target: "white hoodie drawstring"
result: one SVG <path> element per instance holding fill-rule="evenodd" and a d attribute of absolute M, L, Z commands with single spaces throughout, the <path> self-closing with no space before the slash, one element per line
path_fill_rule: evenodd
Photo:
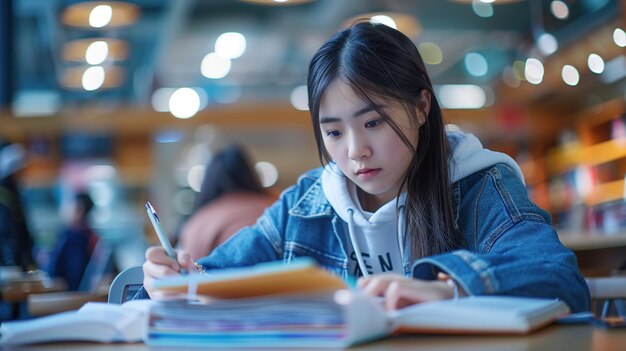
<path fill-rule="evenodd" d="M 364 262 L 360 248 L 360 247 L 355 237 L 355 231 L 354 227 L 353 218 L 354 210 L 350 208 L 347 210 L 349 216 L 348 225 L 348 229 L 349 235 L 357 260 L 358 264 L 363 275 L 363 277 L 368 277 L 369 273 Z"/>
<path fill-rule="evenodd" d="M 405 207 L 404 205 L 400 205 L 398 209 L 398 218 L 396 232 L 397 236 L 396 236 L 398 244 L 400 251 L 400 255 L 401 261 L 404 266 L 404 235 L 403 235 L 405 227 L 405 218 L 404 213 Z M 403 270 L 404 272 L 404 268 L 403 266 Z"/>
<path fill-rule="evenodd" d="M 357 260 L 360 269 L 364 277 L 368 277 L 370 275 L 364 262 L 360 248 L 358 242 L 355 237 L 355 232 L 353 218 L 354 210 L 350 208 L 347 211 L 349 215 L 348 220 L 348 229 L 349 235 Z M 398 209 L 398 221 L 396 231 L 397 236 L 396 237 L 397 241 L 400 251 L 400 258 L 403 263 L 404 250 L 403 235 L 405 218 L 404 220 L 404 205 L 400 205 Z"/>

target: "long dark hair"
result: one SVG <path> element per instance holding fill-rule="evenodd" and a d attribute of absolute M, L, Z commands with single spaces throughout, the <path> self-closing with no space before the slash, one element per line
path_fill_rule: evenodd
<path fill-rule="evenodd" d="M 207 164 L 200 192 L 196 199 L 195 210 L 225 194 L 237 192 L 244 192 L 265 193 L 257 173 L 251 164 L 247 155 L 243 148 L 237 145 L 230 145 L 213 155 L 209 163 Z"/>
<path fill-rule="evenodd" d="M 405 242 L 410 240 L 412 257 L 417 258 L 449 251 L 459 247 L 462 240 L 455 222 L 448 168 L 449 149 L 440 108 L 434 94 L 431 82 L 422 59 L 416 47 L 410 39 L 400 32 L 385 25 L 361 22 L 332 36 L 316 53 L 310 63 L 308 75 L 309 106 L 319 155 L 321 163 L 332 161 L 324 146 L 319 123 L 319 109 L 326 90 L 332 82 L 339 81 L 351 87 L 355 93 L 376 110 L 390 125 L 401 139 L 414 153 L 403 179 L 401 190 L 406 186 L 408 194 L 405 206 Z M 424 125 L 419 128 L 419 144 L 417 148 L 385 111 L 372 101 L 372 95 L 401 103 L 415 128 L 419 127 L 416 108 L 425 113 L 425 102 L 420 98 L 424 89 L 430 93 L 430 109 Z"/>

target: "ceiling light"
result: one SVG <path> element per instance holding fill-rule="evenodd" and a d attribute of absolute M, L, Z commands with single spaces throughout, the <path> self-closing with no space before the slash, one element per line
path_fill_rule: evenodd
<path fill-rule="evenodd" d="M 94 28 L 101 28 L 107 25 L 111 21 L 112 15 L 112 9 L 110 5 L 96 5 L 91 11 L 89 17 L 89 25 Z"/>
<path fill-rule="evenodd" d="M 578 70 L 574 67 L 570 65 L 564 65 L 562 69 L 562 78 L 564 82 L 568 85 L 572 86 L 576 86 L 579 82 L 580 76 Z"/>
<path fill-rule="evenodd" d="M 383 24 L 395 29 L 397 29 L 397 25 L 395 21 L 390 17 L 385 15 L 375 15 L 370 18 L 370 22 L 372 23 L 379 24 Z"/>
<path fill-rule="evenodd" d="M 202 75 L 208 78 L 213 79 L 219 79 L 223 78 L 230 72 L 231 66 L 231 60 L 227 58 L 221 56 L 215 53 L 208 53 L 203 59 L 201 63 L 201 71 Z"/>
<path fill-rule="evenodd" d="M 569 15 L 569 9 L 566 3 L 560 0 L 555 0 L 551 2 L 550 6 L 552 14 L 557 18 L 562 20 L 566 19 Z"/>
<path fill-rule="evenodd" d="M 130 25 L 136 22 L 139 16 L 140 11 L 138 6 L 130 3 L 118 1 L 88 1 L 70 5 L 63 10 L 62 17 L 62 22 L 70 26 L 86 28 L 99 28 L 120 27 Z"/>
<path fill-rule="evenodd" d="M 192 117 L 199 111 L 201 102 L 199 94 L 193 89 L 186 87 L 177 89 L 170 97 L 169 102 L 169 107 L 170 111 L 175 117 L 179 118 L 184 119 Z"/>
<path fill-rule="evenodd" d="M 13 116 L 18 117 L 32 117 L 47 116 L 56 114 L 60 111 L 62 104 L 61 94 L 57 91 L 38 89 L 22 89 L 16 93 L 12 105 Z"/>
<path fill-rule="evenodd" d="M 526 62 L 524 72 L 526 80 L 532 84 L 536 85 L 541 83 L 543 79 L 544 73 L 544 67 L 542 63 L 537 59 L 533 58 L 529 58 Z"/>
<path fill-rule="evenodd" d="M 277 168 L 274 164 L 265 161 L 261 161 L 256 163 L 254 167 L 256 171 L 259 176 L 262 186 L 266 188 L 273 186 L 278 180 L 279 173 Z"/>
<path fill-rule="evenodd" d="M 443 54 L 441 48 L 437 44 L 430 42 L 424 42 L 418 45 L 418 50 L 423 59 L 424 63 L 431 65 L 435 65 L 441 63 L 443 59 Z"/>
<path fill-rule="evenodd" d="M 121 85 L 124 79 L 124 71 L 122 68 L 115 66 L 109 66 L 105 67 L 99 66 L 81 66 L 79 67 L 71 67 L 64 69 L 60 79 L 61 85 L 67 88 L 92 91 L 93 90 L 113 88 Z"/>
<path fill-rule="evenodd" d="M 87 91 L 91 91 L 99 89 L 103 85 L 105 78 L 105 72 L 103 66 L 93 66 L 86 69 L 83 73 L 81 81 L 82 83 L 82 87 Z"/>
<path fill-rule="evenodd" d="M 303 111 L 309 111 L 308 100 L 308 90 L 306 85 L 301 85 L 296 87 L 292 91 L 290 95 L 290 99 L 292 106 L 298 110 Z"/>
<path fill-rule="evenodd" d="M 472 52 L 465 55 L 464 62 L 466 68 L 471 75 L 477 77 L 484 76 L 488 71 L 488 65 L 487 61 L 484 56 L 478 53 Z"/>
<path fill-rule="evenodd" d="M 542 54 L 548 56 L 552 54 L 558 50 L 558 43 L 556 39 L 552 34 L 548 33 L 544 33 L 539 36 L 537 41 L 537 45 Z"/>
<path fill-rule="evenodd" d="M 106 46 L 106 51 L 105 60 L 110 61 L 117 61 L 126 59 L 128 55 L 128 46 L 126 42 L 122 40 L 109 38 L 91 38 L 87 39 L 81 39 L 68 42 L 63 46 L 62 53 L 63 60 L 70 61 L 87 62 L 94 65 L 102 63 L 103 61 L 98 62 L 97 58 L 103 56 L 104 47 Z"/>
<path fill-rule="evenodd" d="M 352 17 L 346 20 L 342 23 L 342 27 L 346 28 L 364 20 L 368 20 L 372 23 L 378 23 L 387 25 L 398 30 L 410 38 L 417 38 L 421 32 L 421 25 L 415 17 L 403 13 L 387 12 L 382 12 L 380 13 L 367 13 Z"/>
<path fill-rule="evenodd" d="M 88 64 L 93 65 L 98 65 L 102 63 L 107 59 L 108 53 L 108 44 L 104 41 L 93 41 L 88 47 L 85 54 L 85 59 Z"/>
<path fill-rule="evenodd" d="M 494 12 L 492 4 L 479 1 L 480 0 L 474 0 L 471 5 L 473 12 L 478 16 L 484 18 L 488 18 L 493 16 Z"/>
<path fill-rule="evenodd" d="M 600 74 L 604 71 L 605 65 L 605 63 L 602 57 L 597 54 L 593 53 L 588 56 L 588 66 L 589 68 L 593 73 Z"/>
<path fill-rule="evenodd" d="M 227 32 L 220 35 L 217 39 L 215 43 L 215 52 L 219 55 L 231 59 L 235 59 L 241 56 L 245 52 L 246 48 L 246 39 L 244 35 L 240 33 L 236 32 Z"/>
<path fill-rule="evenodd" d="M 524 71 L 525 71 L 525 62 L 520 60 L 515 60 L 517 61 L 514 61 L 511 67 L 513 72 L 512 72 L 515 77 L 516 78 L 521 81 L 526 79 Z"/>
<path fill-rule="evenodd" d="M 616 28 L 613 33 L 613 39 L 616 44 L 620 47 L 626 47 L 626 32 L 620 28 Z"/>
<path fill-rule="evenodd" d="M 442 107 L 448 109 L 478 109 L 484 107 L 487 100 L 486 93 L 482 87 L 475 85 L 444 85 L 436 87 L 439 98 Z"/>

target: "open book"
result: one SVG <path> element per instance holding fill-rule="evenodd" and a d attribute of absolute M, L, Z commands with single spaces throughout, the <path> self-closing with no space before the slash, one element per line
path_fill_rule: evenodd
<path fill-rule="evenodd" d="M 93 302 L 89 302 L 77 311 L 64 312 L 44 317 L 23 321 L 1 322 L 0 327 L 0 345 L 23 344 L 63 341 L 88 341 L 108 343 L 113 342 L 134 342 L 141 341 L 145 330 L 145 320 L 148 311 L 153 301 L 147 300 L 128 301 L 122 305 Z"/>
<path fill-rule="evenodd" d="M 156 282 L 155 287 L 160 290 L 185 294 L 190 298 L 211 297 L 200 304 L 177 301 L 155 304 L 150 312 L 145 342 L 151 345 L 167 346 L 262 347 L 344 347 L 398 333 L 495 334 L 526 334 L 550 323 L 559 317 L 570 313 L 567 305 L 560 300 L 502 296 L 478 296 L 418 304 L 396 311 L 385 312 L 379 300 L 364 295 L 357 290 L 350 290 L 345 283 L 308 260 L 298 260 L 295 264 L 285 265 L 278 263 L 263 264 L 253 267 L 222 270 L 215 274 L 180 276 Z"/>

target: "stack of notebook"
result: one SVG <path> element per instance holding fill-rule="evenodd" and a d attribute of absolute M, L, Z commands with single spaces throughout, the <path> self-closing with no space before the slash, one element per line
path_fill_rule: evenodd
<path fill-rule="evenodd" d="M 318 293 L 230 300 L 200 304 L 181 302 L 163 302 L 154 305 L 150 312 L 148 324 L 147 342 L 151 345 L 175 346 L 252 347 L 281 347 L 285 346 L 332 347 L 348 346 L 356 341 L 383 336 L 387 322 L 382 318 L 374 326 L 378 331 L 370 334 L 371 326 L 362 326 L 361 331 L 367 335 L 356 335 L 348 326 L 345 311 L 345 305 L 339 304 L 334 293 Z"/>

